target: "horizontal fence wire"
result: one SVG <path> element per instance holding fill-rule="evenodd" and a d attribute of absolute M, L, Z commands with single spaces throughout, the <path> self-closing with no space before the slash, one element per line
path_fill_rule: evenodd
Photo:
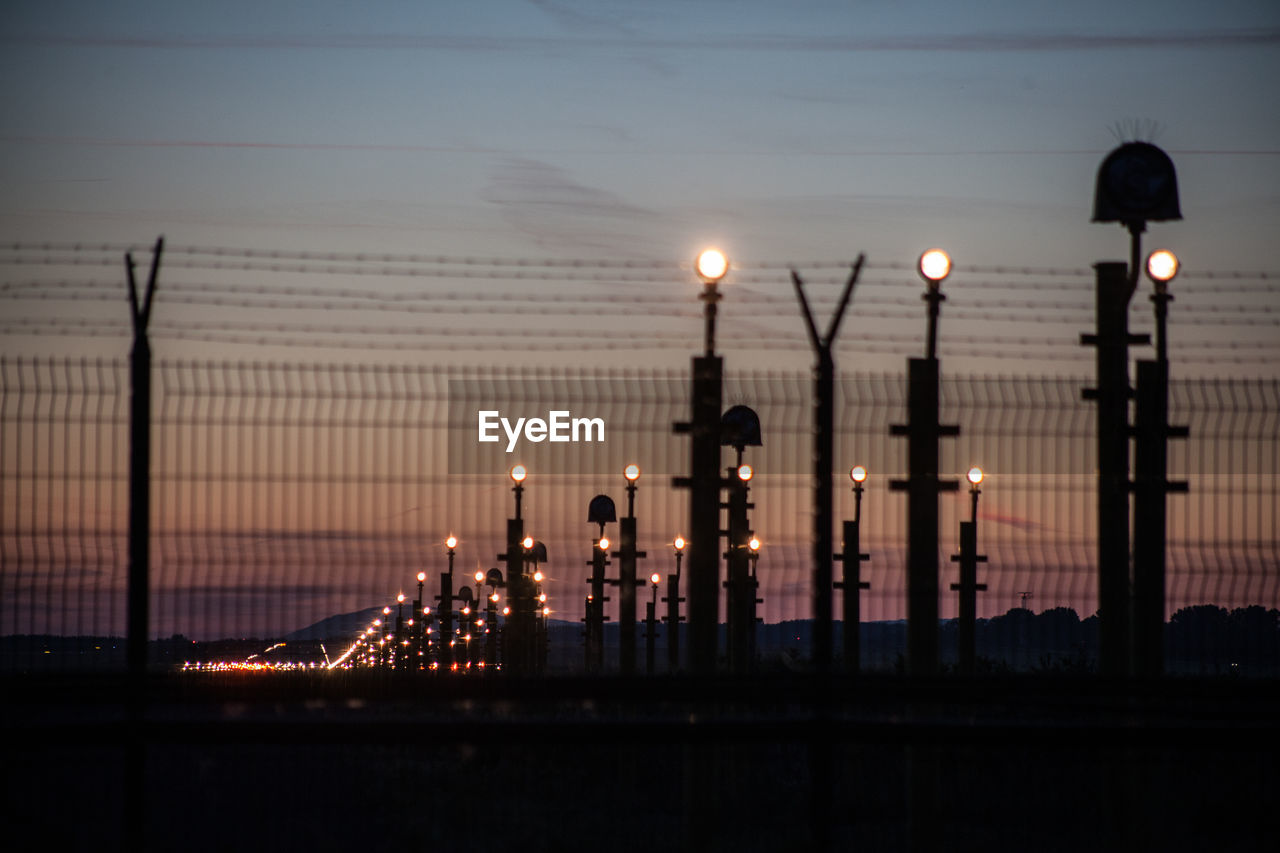
<path fill-rule="evenodd" d="M 680 370 L 168 360 L 154 364 L 152 396 L 151 634 L 167 665 L 226 640 L 265 647 L 279 641 L 323 641 L 335 656 L 370 613 L 416 592 L 416 573 L 424 571 L 429 602 L 446 564 L 444 537 L 456 535 L 459 583 L 498 564 L 513 501 L 506 468 L 520 454 L 473 457 L 476 424 L 458 419 L 464 401 L 506 399 L 537 415 L 559 408 L 603 417 L 615 446 L 575 445 L 570 464 L 526 447 L 525 528 L 547 545 L 548 601 L 562 646 L 552 667 L 575 668 L 594 526 L 586 523 L 587 502 L 601 492 L 626 505 L 618 452 L 644 468 L 636 499 L 642 576 L 674 569 L 673 537 L 688 534 L 688 496 L 670 478 L 688 472 L 688 438 L 673 434 L 671 424 L 688 416 L 688 374 Z M 128 496 L 128 364 L 120 359 L 0 358 L 0 627 L 4 670 L 123 667 Z M 960 425 L 960 436 L 941 442 L 940 472 L 957 480 L 971 464 L 986 469 L 979 509 L 980 580 L 978 653 L 998 666 L 1021 668 L 1083 666 L 1096 654 L 1096 415 L 1077 378 L 947 376 L 943 371 L 940 421 Z M 1275 663 L 1274 627 L 1280 600 L 1280 382 L 1218 379 L 1171 382 L 1170 421 L 1190 426 L 1190 439 L 1170 441 L 1169 477 L 1190 482 L 1190 493 L 1169 495 L 1167 602 L 1169 668 L 1196 672 Z M 754 468 L 751 525 L 760 539 L 760 654 L 779 661 L 807 655 L 811 610 L 812 382 L 808 374 L 729 371 L 724 405 L 747 404 L 761 416 L 763 446 L 745 451 Z M 835 519 L 853 517 L 853 498 L 845 472 L 856 463 L 871 470 L 862 507 L 864 656 L 868 668 L 893 669 L 904 651 L 906 502 L 887 482 L 906 475 L 905 439 L 890 436 L 890 424 L 905 422 L 906 381 L 900 374 L 849 374 L 837 380 Z M 958 522 L 969 517 L 964 490 L 940 496 L 940 617 L 954 620 Z M 943 626 L 944 660 L 954 634 Z"/>

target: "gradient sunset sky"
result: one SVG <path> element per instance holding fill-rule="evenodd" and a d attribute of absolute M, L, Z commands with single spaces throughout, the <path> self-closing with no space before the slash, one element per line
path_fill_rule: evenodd
<path fill-rule="evenodd" d="M 179 243 L 497 255 L 686 259 L 702 243 L 717 242 L 738 259 L 846 258 L 865 250 L 874 259 L 912 261 L 926 244 L 942 244 L 970 263 L 1075 265 L 1125 254 L 1121 232 L 1088 223 L 1094 173 L 1120 122 L 1149 121 L 1179 167 L 1185 223 L 1158 227 L 1190 269 L 1265 269 L 1271 241 L 1280 230 L 1280 115 L 1274 108 L 1274 81 L 1280 78 L 1280 7 L 1264 0 L 1052 4 L 1016 2 L 499 2 L 461 4 L 299 2 L 295 3 L 14 2 L 0 24 L 0 196 L 0 228 L 10 240 L 150 240 L 160 231 Z"/>
<path fill-rule="evenodd" d="M 686 264 L 709 242 L 733 259 L 720 329 L 729 369 L 806 370 L 812 361 L 785 267 L 795 262 L 815 288 L 844 281 L 837 263 L 865 252 L 871 265 L 841 333 L 841 370 L 901 375 L 904 352 L 920 355 L 924 319 L 912 263 L 930 245 L 949 248 L 957 264 L 942 319 L 944 377 L 985 372 L 1088 375 L 1093 365 L 1078 336 L 1092 327 L 1092 262 L 1128 256 L 1122 228 L 1089 223 L 1096 170 L 1107 152 L 1134 134 L 1161 144 L 1177 164 L 1184 222 L 1153 223 L 1146 246 L 1174 248 L 1186 266 L 1171 313 L 1173 378 L 1274 376 L 1280 310 L 1271 253 L 1280 231 L 1280 5 L 1270 0 L 1138 2 L 609 2 L 329 3 L 8 2 L 0 28 L 0 359 L 86 354 L 123 359 L 130 343 L 120 245 L 169 241 L 153 323 L 157 358 L 444 364 L 460 349 L 459 363 L 526 363 L 560 356 L 575 364 L 685 369 L 701 342 L 701 309 L 690 273 L 643 264 Z M 213 267 L 183 246 L 316 253 L 409 253 L 506 260 L 577 259 L 590 274 L 603 262 L 636 261 L 637 279 L 476 278 L 396 275 Z M 313 323 L 301 349 L 235 343 L 236 335 L 290 335 L 296 323 Z M 785 535 L 803 564 L 801 503 L 785 504 L 798 515 L 770 524 L 771 548 Z M 1021 508 L 1005 506 L 993 478 L 989 511 L 1022 518 Z M 1135 330 L 1151 326 L 1146 297 L 1134 300 Z M 820 323 L 835 302 L 829 285 L 817 300 Z M 41 245 L 111 244 L 78 254 Z M 1000 349 L 996 357 L 956 355 L 983 346 Z M 289 287 L 306 288 L 305 300 L 285 304 Z M 515 349 L 491 349 L 513 327 Z M 496 471 L 494 493 L 506 499 L 506 483 Z"/>

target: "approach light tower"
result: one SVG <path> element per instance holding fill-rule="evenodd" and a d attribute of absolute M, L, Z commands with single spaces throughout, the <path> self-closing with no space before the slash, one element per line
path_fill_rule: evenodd
<path fill-rule="evenodd" d="M 1181 220 L 1176 171 L 1168 155 L 1150 142 L 1135 141 L 1122 144 L 1105 157 L 1097 174 L 1092 222 L 1119 222 L 1130 234 L 1130 265 L 1119 262 L 1096 263 L 1096 333 L 1082 335 L 1082 344 L 1096 346 L 1096 387 L 1083 389 L 1085 398 L 1097 401 L 1098 519 L 1099 663 L 1102 674 L 1122 678 L 1132 671 L 1130 546 L 1129 401 L 1134 394 L 1129 382 L 1128 345 L 1149 343 L 1149 336 L 1128 333 L 1128 306 L 1138 282 L 1142 235 L 1148 222 Z"/>
<path fill-rule="evenodd" d="M 908 423 L 891 425 L 891 434 L 908 438 L 908 479 L 890 481 L 890 489 L 908 492 L 907 559 L 908 636 L 907 641 L 908 673 L 918 676 L 933 676 L 938 670 L 939 569 L 938 564 L 938 492 L 958 490 L 958 482 L 940 480 L 938 474 L 939 438 L 958 436 L 959 426 L 939 424 L 939 366 L 936 343 L 940 304 L 945 298 L 940 289 L 951 270 L 951 259 L 944 250 L 932 249 L 921 254 L 917 270 L 927 285 L 923 300 L 928 304 L 926 357 L 908 359 Z"/>
<path fill-rule="evenodd" d="M 454 661 L 454 612 L 453 569 L 458 538 L 450 534 L 445 541 L 448 563 L 448 570 L 440 574 L 440 593 L 438 597 L 439 609 L 439 621 L 441 633 L 439 640 L 439 662 L 442 670 L 449 671 Z"/>
<path fill-rule="evenodd" d="M 1188 427 L 1168 425 L 1168 403 L 1167 306 L 1173 299 L 1167 288 L 1179 270 L 1178 258 L 1171 251 L 1159 250 L 1147 257 L 1146 271 L 1155 288 L 1151 298 L 1155 311 L 1156 359 L 1138 361 L 1136 367 L 1133 555 L 1132 650 L 1134 675 L 1146 678 L 1160 677 L 1164 671 L 1164 622 L 1166 606 L 1167 493 L 1188 491 L 1187 481 L 1168 481 L 1167 476 L 1167 439 L 1189 436 Z"/>
<path fill-rule="evenodd" d="M 612 582 L 619 587 L 620 672 L 627 676 L 635 674 L 637 649 L 636 622 L 637 587 L 643 585 L 643 581 L 637 579 L 636 570 L 637 560 L 647 557 L 646 552 L 637 550 L 637 523 L 634 506 L 638 480 L 641 473 L 639 466 L 633 463 L 625 466 L 623 474 L 627 482 L 627 514 L 619 520 L 619 550 L 612 554 L 619 560 L 619 577 Z"/>
<path fill-rule="evenodd" d="M 587 579 L 591 589 L 586 598 L 584 621 L 584 647 L 586 668 L 589 673 L 600 673 L 603 669 L 605 603 L 610 600 L 605 594 L 606 579 L 610 542 L 605 535 L 605 524 L 616 522 L 616 509 L 613 500 L 608 495 L 600 494 L 591 499 L 588 509 L 588 523 L 599 525 L 599 536 L 592 542 L 592 558 L 587 564 L 591 566 L 591 576 Z"/>
<path fill-rule="evenodd" d="M 673 428 L 677 434 L 690 433 L 690 476 L 673 478 L 673 486 L 689 489 L 688 619 L 690 648 L 689 659 L 691 671 L 701 675 L 713 674 L 716 670 L 719 597 L 720 425 L 722 394 L 723 360 L 713 352 L 717 303 L 722 298 L 717 286 L 729 271 L 729 262 L 724 253 L 716 249 L 706 249 L 695 260 L 694 269 L 704 288 L 700 297 L 705 305 L 705 353 L 692 359 L 691 421 L 674 423 Z"/>
<path fill-rule="evenodd" d="M 680 653 L 680 624 L 682 620 L 679 604 L 685 600 L 679 593 L 682 560 L 687 543 L 683 537 L 677 535 L 672 543 L 675 565 L 675 570 L 667 575 L 667 593 L 663 600 L 667 603 L 667 615 L 663 618 L 667 625 L 668 671 L 674 673 L 679 669 Z"/>
<path fill-rule="evenodd" d="M 849 472 L 855 499 L 854 519 L 843 521 L 843 551 L 832 558 L 842 562 L 842 580 L 833 584 L 843 591 L 842 611 L 843 631 L 843 654 L 845 670 L 850 673 L 860 672 L 860 605 L 861 591 L 870 588 L 870 583 L 861 580 L 861 563 L 870 559 L 870 555 L 861 552 L 861 533 L 860 529 L 862 496 L 868 475 L 867 469 L 861 465 L 855 465 Z"/>
<path fill-rule="evenodd" d="M 951 561 L 959 563 L 960 573 L 959 582 L 951 584 L 950 589 L 959 593 L 957 650 L 958 654 L 958 671 L 964 675 L 972 675 L 976 668 L 976 592 L 987 590 L 987 585 L 977 583 L 977 563 L 987 561 L 986 555 L 977 554 L 977 511 L 981 485 L 985 475 L 980 467 L 972 466 L 965 476 L 970 485 L 971 517 L 968 522 L 961 521 L 959 527 L 960 553 L 951 557 Z"/>
<path fill-rule="evenodd" d="M 505 561 L 509 614 L 504 627 L 503 642 L 503 668 L 507 674 L 519 677 L 533 674 L 535 663 L 535 645 L 534 596 L 530 581 L 525 572 L 526 553 L 523 543 L 525 537 L 521 512 L 524 483 L 529 473 L 525 465 L 517 464 L 510 469 L 509 475 L 513 483 L 514 505 L 514 517 L 507 520 L 507 533 L 506 550 L 496 558 Z"/>

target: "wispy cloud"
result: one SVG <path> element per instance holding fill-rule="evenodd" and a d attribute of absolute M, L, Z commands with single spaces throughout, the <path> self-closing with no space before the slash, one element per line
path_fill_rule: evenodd
<path fill-rule="evenodd" d="M 625 23 L 617 13 L 601 13 L 592 6 L 592 11 L 586 11 L 555 0 L 527 0 L 532 5 L 538 9 L 567 31 L 595 35 L 606 33 L 627 36 L 635 35 L 634 29 Z"/>
<path fill-rule="evenodd" d="M 543 248 L 596 248 L 623 255 L 633 254 L 635 250 L 634 227 L 639 223 L 655 223 L 659 218 L 655 213 L 627 202 L 613 193 L 580 183 L 562 169 L 542 161 L 516 158 L 503 161 L 495 168 L 483 196 L 486 201 L 498 206 L 505 221 L 530 236 Z"/>

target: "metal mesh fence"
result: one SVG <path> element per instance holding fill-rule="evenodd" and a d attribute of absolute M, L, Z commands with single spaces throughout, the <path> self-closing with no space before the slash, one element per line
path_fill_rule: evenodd
<path fill-rule="evenodd" d="M 688 376 L 683 371 L 171 361 L 157 363 L 153 374 L 151 635 L 160 644 L 156 662 L 177 663 L 197 644 L 236 639 L 339 639 L 360 619 L 322 621 L 390 604 L 425 570 L 429 596 L 444 562 L 443 538 L 456 534 L 461 574 L 496 566 L 512 501 L 505 468 L 477 472 L 458 457 L 456 414 L 450 415 L 451 383 L 476 398 L 517 386 L 532 410 L 585 407 L 609 424 L 612 445 L 575 447 L 576 466 L 539 469 L 533 447 L 525 497 L 526 528 L 548 546 L 548 600 L 561 627 L 561 667 L 573 668 L 594 527 L 586 523 L 587 502 L 600 492 L 622 501 L 621 455 L 645 467 L 636 504 L 643 575 L 672 569 L 672 539 L 688 524 L 687 494 L 669 483 L 687 464 L 687 438 L 672 434 L 671 422 L 688 416 Z M 122 667 L 128 475 L 128 368 L 121 359 L 0 359 L 0 628 L 6 669 Z M 1087 664 L 1097 647 L 1090 616 L 1097 610 L 1094 409 L 1080 397 L 1084 378 L 948 377 L 943 367 L 941 421 L 960 424 L 960 437 L 942 440 L 941 470 L 959 478 L 972 463 L 987 470 L 979 512 L 979 550 L 990 558 L 980 569 L 978 653 L 999 665 L 1020 668 Z M 1190 426 L 1190 440 L 1170 442 L 1169 478 L 1190 480 L 1190 493 L 1169 496 L 1167 607 L 1170 669 L 1277 671 L 1276 609 L 1280 604 L 1280 503 L 1280 384 L 1271 379 L 1172 382 L 1170 420 Z M 811 380 L 801 373 L 728 373 L 724 405 L 748 404 L 761 416 L 764 446 L 747 450 L 754 468 L 752 526 L 760 537 L 761 654 L 782 660 L 806 653 L 810 611 Z M 905 498 L 888 490 L 888 479 L 905 475 L 905 440 L 891 437 L 888 426 L 905 420 L 905 377 L 849 374 L 838 379 L 836 457 L 871 470 L 863 505 L 863 572 L 864 666 L 892 669 L 901 653 L 905 598 Z M 941 617 L 954 619 L 957 527 L 969 510 L 964 492 L 940 497 Z M 852 517 L 852 494 L 837 491 L 836 519 Z"/>

